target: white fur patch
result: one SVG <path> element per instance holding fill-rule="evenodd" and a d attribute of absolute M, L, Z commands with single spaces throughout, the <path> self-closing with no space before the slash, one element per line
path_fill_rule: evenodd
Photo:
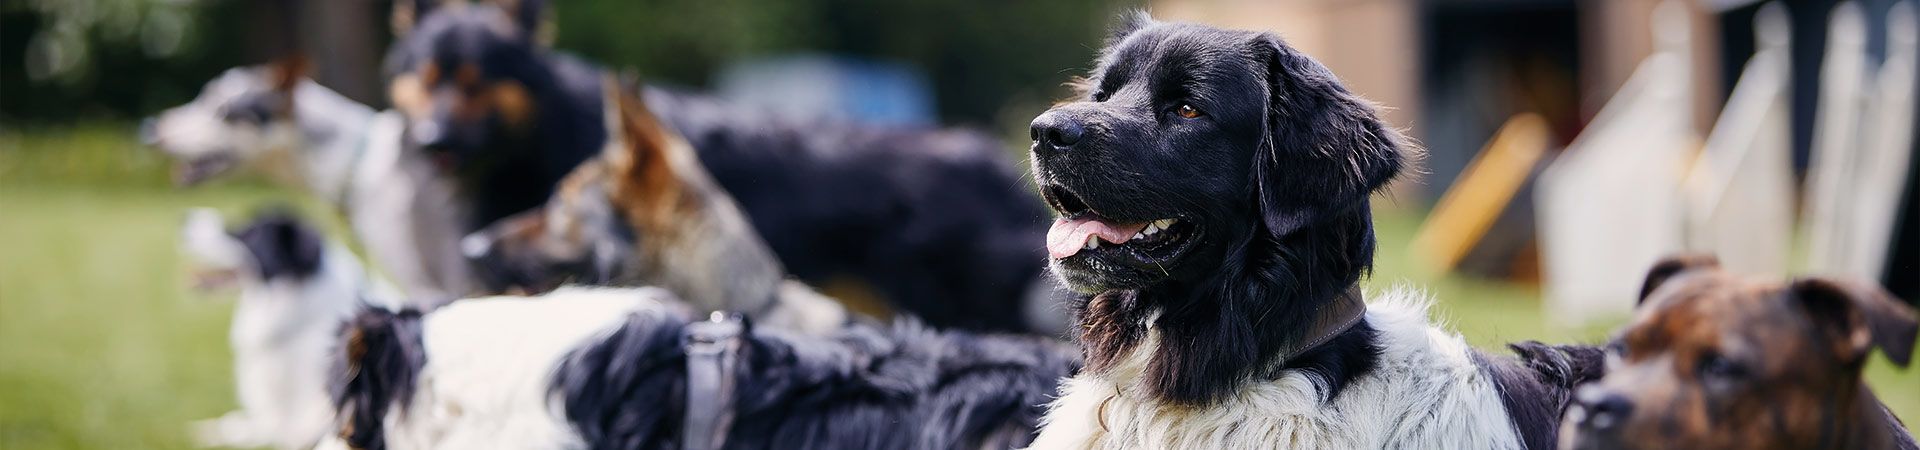
<path fill-rule="evenodd" d="M 1425 295 L 1409 290 L 1396 290 L 1371 299 L 1366 318 L 1378 332 L 1383 355 L 1373 370 L 1353 380 L 1337 398 L 1324 403 L 1312 377 L 1296 370 L 1271 381 L 1254 381 L 1240 387 L 1228 400 L 1208 407 L 1190 408 L 1158 403 L 1138 388 L 1140 377 L 1160 337 L 1151 331 L 1135 351 L 1106 374 L 1084 373 L 1063 383 L 1062 396 L 1051 405 L 1033 449 L 1233 449 L 1266 448 L 1369 449 L 1381 448 L 1457 449 L 1519 449 L 1523 447 L 1493 384 L 1470 359 L 1469 348 L 1461 338 L 1428 322 Z"/>
<path fill-rule="evenodd" d="M 557 399 L 550 395 L 553 375 L 567 355 L 594 339 L 604 338 L 625 323 L 630 313 L 645 311 L 666 312 L 671 294 L 659 289 L 566 288 L 538 297 L 495 297 L 456 301 L 426 316 L 422 324 L 427 357 L 409 410 L 388 413 L 386 439 L 390 449 L 577 448 L 584 445 L 558 409 Z"/>

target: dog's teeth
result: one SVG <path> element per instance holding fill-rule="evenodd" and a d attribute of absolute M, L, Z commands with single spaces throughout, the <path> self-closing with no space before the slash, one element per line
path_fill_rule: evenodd
<path fill-rule="evenodd" d="M 1145 227 L 1145 228 L 1141 233 L 1148 236 L 1156 234 L 1163 229 L 1154 224 L 1151 223 Z"/>
<path fill-rule="evenodd" d="M 1160 229 L 1164 229 L 1168 228 L 1177 222 L 1177 219 L 1170 219 L 1163 219 L 1155 221 L 1149 225 L 1156 227 Z"/>
<path fill-rule="evenodd" d="M 1132 236 L 1132 239 L 1143 239 L 1146 235 L 1151 233 L 1147 231 L 1138 232 Z"/>
<path fill-rule="evenodd" d="M 1099 248 L 1099 243 L 1100 241 L 1097 236 L 1089 236 L 1085 244 L 1084 248 L 1090 250 Z"/>

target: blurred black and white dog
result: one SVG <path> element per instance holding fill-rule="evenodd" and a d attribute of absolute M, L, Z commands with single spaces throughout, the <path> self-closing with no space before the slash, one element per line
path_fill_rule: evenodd
<path fill-rule="evenodd" d="M 368 312 L 354 321 L 342 356 L 349 379 L 337 391 L 344 436 L 353 447 L 362 449 L 547 448 L 641 449 L 720 448 L 852 449 L 952 449 L 1011 448 L 1031 440 L 1045 403 L 1061 378 L 1072 375 L 1079 358 L 1068 344 L 1038 337 L 990 336 L 934 331 L 907 323 L 884 329 L 855 325 L 827 336 L 808 336 L 733 322 L 690 322 L 691 312 L 660 289 L 563 288 L 539 297 L 460 300 L 427 314 Z M 737 331 L 714 336 L 699 329 L 720 324 Z"/>
<path fill-rule="evenodd" d="M 383 291 L 345 247 L 330 243 L 288 213 L 266 213 L 237 230 L 228 231 L 218 212 L 207 209 L 191 210 L 181 235 L 182 250 L 195 261 L 200 288 L 214 288 L 236 283 L 240 291 L 229 336 L 235 364 L 234 378 L 241 409 L 195 424 L 194 437 L 206 446 L 306 449 L 332 440 L 333 411 L 325 385 L 332 380 L 332 358 L 340 327 L 362 307 L 362 300 L 394 298 L 392 292 Z"/>
<path fill-rule="evenodd" d="M 463 215 L 450 187 L 421 156 L 400 151 L 405 120 L 398 112 L 377 112 L 305 78 L 304 58 L 292 57 L 266 65 L 231 69 L 209 82 L 194 101 L 162 112 L 143 127 L 144 141 L 176 160 L 175 180 L 182 185 L 196 184 L 237 170 L 260 173 L 291 186 L 304 189 L 344 213 L 365 250 L 411 297 L 425 301 L 440 301 L 467 294 L 478 287 L 456 244 L 465 231 L 456 220 Z"/>
<path fill-rule="evenodd" d="M 1115 448 L 1548 448 L 1571 385 L 1597 375 L 1601 352 L 1591 348 L 1521 344 L 1522 359 L 1486 355 L 1429 321 L 1421 293 L 1390 291 L 1363 301 L 1357 281 L 1370 270 L 1375 247 L 1368 196 L 1399 174 L 1413 151 L 1397 131 L 1382 123 L 1372 106 L 1348 91 L 1328 69 L 1268 33 L 1223 30 L 1190 24 L 1164 23 L 1136 13 L 1115 30 L 1078 98 L 1056 106 L 1032 121 L 1032 164 L 1043 195 L 1059 216 L 1046 238 L 1054 272 L 1080 295 L 1073 308 L 1088 370 L 1065 383 L 1033 448 L 1060 449 Z"/>

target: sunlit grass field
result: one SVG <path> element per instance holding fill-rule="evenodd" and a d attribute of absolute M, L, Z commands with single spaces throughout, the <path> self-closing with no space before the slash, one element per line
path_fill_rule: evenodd
<path fill-rule="evenodd" d="M 184 432 L 189 421 L 216 416 L 234 407 L 226 333 L 232 293 L 201 294 L 190 290 L 177 245 L 178 226 L 187 207 L 212 205 L 239 219 L 259 207 L 278 203 L 295 206 L 339 236 L 340 227 L 332 211 L 301 196 L 251 179 L 186 189 L 169 186 L 164 158 L 133 144 L 131 126 L 92 126 L 75 129 L 12 130 L 0 135 L 0 450 L 53 449 L 162 449 L 191 447 Z M 1417 212 L 1384 205 L 1377 215 L 1382 247 L 1373 286 L 1405 285 L 1423 288 L 1439 299 L 1434 312 L 1478 345 L 1492 347 L 1508 341 L 1598 342 L 1608 330 L 1605 325 L 1582 329 L 1554 328 L 1543 319 L 1535 288 L 1428 274 L 1412 266 L 1405 247 L 1418 223 Z M 1895 370 L 1881 357 L 1870 365 L 1870 384 L 1909 424 L 1920 419 L 1920 370 Z"/>

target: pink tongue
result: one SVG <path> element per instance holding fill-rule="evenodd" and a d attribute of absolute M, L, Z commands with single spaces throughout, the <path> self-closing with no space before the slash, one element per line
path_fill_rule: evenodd
<path fill-rule="evenodd" d="M 1080 218 L 1061 218 L 1056 220 L 1048 231 L 1047 239 L 1050 256 L 1055 259 L 1065 258 L 1075 254 L 1084 247 L 1088 236 L 1098 236 L 1107 243 L 1118 244 L 1124 243 L 1147 226 L 1146 222 L 1135 224 L 1111 224 L 1086 217 Z"/>

